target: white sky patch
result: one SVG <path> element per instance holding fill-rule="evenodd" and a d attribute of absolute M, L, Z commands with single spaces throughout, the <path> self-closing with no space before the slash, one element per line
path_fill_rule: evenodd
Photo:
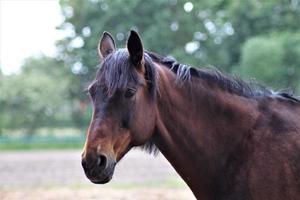
<path fill-rule="evenodd" d="M 63 20 L 63 18 L 61 14 L 58 0 L 0 0 L 0 64 L 3 74 L 11 74 L 19 72 L 24 59 L 30 56 L 35 55 L 44 54 L 48 56 L 53 56 L 55 53 L 55 41 L 62 38 L 64 33 L 55 29 Z"/>

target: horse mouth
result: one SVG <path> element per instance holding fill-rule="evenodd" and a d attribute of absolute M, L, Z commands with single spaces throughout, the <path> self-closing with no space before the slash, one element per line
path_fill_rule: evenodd
<path fill-rule="evenodd" d="M 112 178 L 112 176 L 109 176 L 105 178 L 100 180 L 101 179 L 90 179 L 91 182 L 95 184 L 104 184 L 109 182 Z"/>
<path fill-rule="evenodd" d="M 83 168 L 86 176 L 92 183 L 97 184 L 104 184 L 109 182 L 112 178 L 114 173 L 115 163 L 112 163 L 105 167 L 104 169 L 100 167 L 94 165 L 93 167 L 87 167 L 84 163 Z"/>
<path fill-rule="evenodd" d="M 88 179 L 93 183 L 96 184 L 103 184 L 107 183 L 112 179 L 114 170 L 112 168 L 111 170 L 107 170 L 97 174 L 86 174 Z"/>

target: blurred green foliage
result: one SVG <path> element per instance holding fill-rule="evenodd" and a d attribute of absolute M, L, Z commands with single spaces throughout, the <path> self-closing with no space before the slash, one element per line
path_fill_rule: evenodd
<path fill-rule="evenodd" d="M 38 126 L 58 126 L 60 122 L 81 128 L 87 127 L 92 110 L 89 106 L 89 101 L 84 90 L 94 77 L 99 64 L 99 59 L 97 53 L 97 45 L 103 31 L 110 31 L 115 38 L 118 47 L 124 47 L 130 28 L 138 31 L 142 38 L 145 49 L 164 55 L 170 55 L 176 58 L 179 62 L 197 66 L 207 66 L 212 65 L 224 71 L 239 74 L 247 78 L 255 78 L 259 82 L 263 82 L 270 86 L 277 88 L 285 88 L 290 87 L 300 91 L 300 0 L 270 0 L 266 1 L 252 0 L 212 0 L 208 1 L 158 0 L 147 1 L 139 0 L 59 0 L 65 20 L 58 28 L 65 31 L 67 37 L 57 42 L 57 54 L 56 58 L 43 57 L 30 59 L 25 63 L 21 74 L 7 77 L 0 74 L 0 88 L 1 92 L 0 101 L 0 128 L 25 128 L 28 133 L 33 133 Z"/>
<path fill-rule="evenodd" d="M 125 1 L 91 0 L 87 1 L 73 0 L 61 0 L 62 10 L 66 18 L 60 29 L 71 32 L 70 36 L 58 43 L 61 54 L 70 66 L 80 62 L 81 70 L 77 70 L 79 83 L 84 84 L 88 80 L 92 79 L 99 61 L 96 50 L 97 44 L 103 31 L 110 31 L 116 39 L 117 46 L 124 47 L 130 29 L 136 29 L 140 34 L 146 49 L 160 54 L 173 56 L 180 62 L 196 66 L 205 66 L 212 65 L 228 72 L 244 72 L 254 71 L 261 65 L 259 59 L 243 70 L 242 53 L 250 53 L 242 50 L 247 41 L 255 37 L 267 38 L 274 33 L 281 33 L 273 35 L 273 41 L 282 34 L 289 33 L 289 37 L 295 40 L 299 37 L 300 25 L 300 2 L 296 0 L 277 0 L 259 1 L 219 0 L 203 1 L 157 0 L 149 1 L 137 0 Z M 274 86 L 273 83 L 280 83 L 282 87 L 290 86 L 288 81 L 277 81 L 280 75 L 282 80 L 288 78 L 284 75 L 289 71 L 290 65 L 299 66 L 300 62 L 295 59 L 288 63 L 279 63 L 270 56 L 268 62 L 263 55 L 268 69 L 274 68 L 273 72 L 264 68 L 258 69 L 270 74 L 265 76 L 259 76 L 258 79 Z M 264 47 L 274 50 L 275 40 L 272 47 L 271 42 Z M 288 51 L 287 47 L 281 48 L 276 51 Z M 284 60 L 290 52 L 284 52 Z M 286 47 L 293 43 L 284 42 Z M 271 78 L 272 73 L 278 75 Z M 292 49 L 294 55 L 298 53 Z M 73 44 L 80 43 L 79 47 Z M 248 75 L 257 75 L 253 73 Z"/>
<path fill-rule="evenodd" d="M 242 54 L 241 63 L 239 71 L 243 76 L 248 77 L 254 77 L 258 80 L 264 81 L 266 83 L 278 89 L 284 86 L 299 90 L 300 70 L 300 33 L 291 33 L 285 32 L 283 33 L 274 33 L 270 35 L 266 36 L 260 36 L 248 39 L 244 45 L 242 50 Z"/>
<path fill-rule="evenodd" d="M 64 75 L 65 73 L 60 67 L 63 63 L 47 57 L 41 57 L 39 58 L 31 58 L 26 61 L 23 67 L 23 72 L 17 75 L 8 76 L 4 76 L 1 81 L 0 88 L 1 93 L 0 100 L 1 105 L 0 110 L 0 120 L 2 124 L 2 128 L 20 128 L 24 129 L 25 133 L 29 135 L 34 133 L 37 128 L 42 126 L 49 125 L 49 120 L 54 121 L 57 117 L 62 119 L 70 117 L 65 115 L 63 111 L 68 109 L 71 110 L 69 105 L 66 100 L 66 92 L 69 86 L 69 82 Z"/>

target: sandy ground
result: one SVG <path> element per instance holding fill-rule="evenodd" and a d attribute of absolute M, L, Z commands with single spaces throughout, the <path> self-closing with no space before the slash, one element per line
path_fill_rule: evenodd
<path fill-rule="evenodd" d="M 113 200 L 189 200 L 194 198 L 188 191 L 181 189 L 170 189 L 150 188 L 128 189 L 82 189 L 58 188 L 53 189 L 40 189 L 16 191 L 12 190 L 8 191 L 2 191 L 0 194 L 0 199 L 3 200 L 42 200 L 40 199 L 47 200 L 74 199 L 82 199 L 86 200 L 90 199 Z"/>
<path fill-rule="evenodd" d="M 138 150 L 134 150 L 128 153 L 121 162 L 117 165 L 113 179 L 111 182 L 105 185 L 94 185 L 86 178 L 81 167 L 80 160 L 81 152 L 72 150 L 61 150 L 57 151 L 37 151 L 15 152 L 0 152 L 0 199 L 26 199 L 30 200 L 41 199 L 99 199 L 110 200 L 119 199 L 126 200 L 143 199 L 147 200 L 158 199 L 173 199 L 184 200 L 195 199 L 189 189 L 166 160 L 161 154 L 156 157 L 147 154 Z"/>

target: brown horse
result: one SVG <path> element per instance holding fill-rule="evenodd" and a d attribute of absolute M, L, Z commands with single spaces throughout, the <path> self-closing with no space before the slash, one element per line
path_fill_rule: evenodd
<path fill-rule="evenodd" d="M 102 59 L 101 67 L 97 73 L 95 81 L 90 85 L 89 90 L 94 109 L 93 116 L 88 130 L 86 142 L 82 156 L 82 164 L 87 177 L 94 183 L 106 183 L 111 180 L 116 163 L 134 146 L 142 146 L 152 153 L 157 149 L 164 155 L 192 190 L 197 199 L 228 199 L 245 200 L 249 199 L 274 200 L 300 199 L 300 101 L 288 93 L 276 93 L 262 87 L 246 83 L 236 78 L 226 76 L 216 70 L 206 69 L 197 69 L 181 64 L 170 58 L 157 55 L 143 50 L 142 42 L 136 32 L 131 31 L 127 44 L 127 49 L 116 49 L 114 41 L 110 34 L 104 33 L 98 48 L 99 54 Z"/>

